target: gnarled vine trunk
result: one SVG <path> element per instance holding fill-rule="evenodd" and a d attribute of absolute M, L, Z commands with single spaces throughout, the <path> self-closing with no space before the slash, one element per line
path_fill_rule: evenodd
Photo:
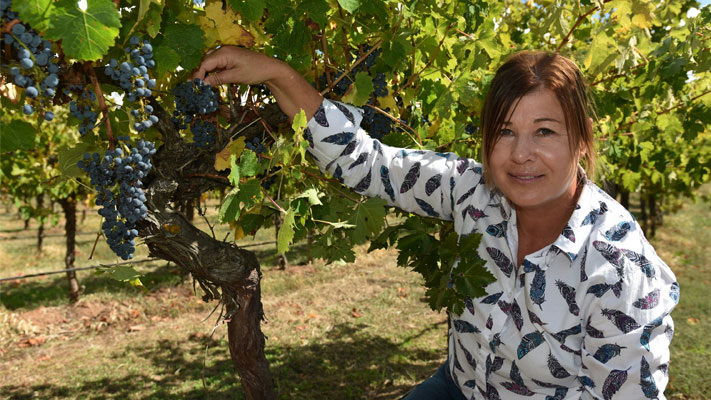
<path fill-rule="evenodd" d="M 76 228 L 77 224 L 76 213 L 76 202 L 74 198 L 67 198 L 58 200 L 62 208 L 65 215 L 65 231 L 66 243 L 65 266 L 69 287 L 70 302 L 74 303 L 78 301 L 80 293 L 80 288 L 76 276 L 76 272 L 71 269 L 74 269 L 76 242 Z"/>

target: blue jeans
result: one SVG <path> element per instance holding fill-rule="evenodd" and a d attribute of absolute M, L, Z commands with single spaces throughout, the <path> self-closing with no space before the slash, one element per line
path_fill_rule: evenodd
<path fill-rule="evenodd" d="M 461 392 L 452 378 L 448 366 L 448 360 L 436 371 L 435 374 L 421 383 L 403 397 L 402 400 L 467 400 Z"/>

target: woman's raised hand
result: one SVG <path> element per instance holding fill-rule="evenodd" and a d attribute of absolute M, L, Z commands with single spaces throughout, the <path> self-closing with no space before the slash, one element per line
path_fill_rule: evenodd
<path fill-rule="evenodd" d="M 223 46 L 205 57 L 201 63 L 198 70 L 193 74 L 193 78 L 198 78 L 212 86 L 232 83 L 251 84 L 259 84 L 264 83 L 279 76 L 288 66 L 280 60 L 236 46 Z"/>

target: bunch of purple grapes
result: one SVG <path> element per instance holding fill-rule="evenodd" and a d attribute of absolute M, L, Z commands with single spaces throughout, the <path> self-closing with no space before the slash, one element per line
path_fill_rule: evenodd
<path fill-rule="evenodd" d="M 17 63 L 11 63 L 9 71 L 14 84 L 25 89 L 26 102 L 23 107 L 23 114 L 32 115 L 37 107 L 41 114 L 45 120 L 50 121 L 54 119 L 54 113 L 43 109 L 50 104 L 55 94 L 59 80 L 58 75 L 59 69 L 58 64 L 51 62 L 57 58 L 53 51 L 51 42 L 45 40 L 28 25 L 18 22 L 13 25 L 10 32 L 1 37 L 0 46 L 10 45 L 15 52 Z M 0 19 L 3 25 L 18 18 L 18 14 L 10 10 L 11 0 L 0 0 Z"/>
<path fill-rule="evenodd" d="M 217 128 L 212 122 L 206 121 L 198 118 L 216 112 L 219 104 L 219 97 L 216 91 L 209 85 L 196 78 L 194 80 L 182 83 L 178 85 L 172 90 L 175 97 L 175 110 L 170 120 L 180 129 L 186 129 L 192 124 L 193 140 L 195 146 L 202 148 L 208 148 L 214 144 L 216 140 L 215 135 Z"/>
<path fill-rule="evenodd" d="M 126 92 L 126 102 L 140 101 L 141 107 L 131 110 L 131 114 L 135 119 L 133 129 L 140 133 L 150 128 L 160 120 L 153 113 L 153 107 L 146 103 L 146 99 L 153 95 L 152 91 L 156 86 L 156 80 L 150 77 L 149 70 L 155 67 L 153 49 L 149 40 L 142 40 L 136 36 L 131 36 L 125 50 L 131 60 L 120 62 L 114 58 L 110 59 L 108 64 L 104 69 L 105 75 L 118 82 L 120 87 Z"/>
<path fill-rule="evenodd" d="M 97 98 L 95 92 L 90 88 L 80 85 L 72 85 L 64 90 L 65 95 L 70 96 L 73 92 L 77 92 L 77 100 L 72 100 L 70 103 L 70 111 L 72 115 L 80 121 L 79 131 L 82 136 L 92 131 L 96 126 L 98 115 L 93 106 Z"/>
<path fill-rule="evenodd" d="M 102 207 L 98 212 L 104 219 L 102 226 L 107 242 L 114 253 L 125 260 L 131 259 L 135 250 L 135 238 L 139 235 L 135 225 L 147 216 L 146 197 L 142 189 L 142 180 L 148 173 L 152 166 L 149 158 L 156 152 L 154 144 L 140 139 L 133 145 L 128 136 L 118 137 L 116 148 L 106 150 L 103 156 L 98 153 L 85 153 L 83 159 L 78 162 L 78 166 L 90 175 L 90 182 L 97 190 L 96 204 Z"/>
<path fill-rule="evenodd" d="M 267 152 L 267 147 L 262 143 L 262 139 L 258 137 L 255 136 L 252 140 L 251 142 L 246 142 L 245 147 L 246 148 L 258 154 L 265 153 Z"/>

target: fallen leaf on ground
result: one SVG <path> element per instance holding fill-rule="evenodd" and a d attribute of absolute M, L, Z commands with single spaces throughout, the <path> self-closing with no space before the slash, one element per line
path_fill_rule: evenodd
<path fill-rule="evenodd" d="M 351 313 L 352 317 L 357 318 L 359 318 L 363 315 L 356 309 L 358 308 L 354 307 L 353 308 Z"/>
<path fill-rule="evenodd" d="M 38 358 L 37 357 L 37 361 L 43 362 L 41 361 L 47 361 L 51 359 L 52 358 L 48 355 L 44 355 L 42 356 Z"/>
<path fill-rule="evenodd" d="M 130 326 L 128 329 L 129 332 L 132 332 L 144 330 L 146 328 L 142 325 L 133 325 L 135 326 Z"/>
<path fill-rule="evenodd" d="M 19 347 L 23 348 L 43 345 L 45 343 L 46 339 L 43 335 L 39 337 L 26 339 L 19 342 L 18 345 Z"/>
<path fill-rule="evenodd" d="M 699 323 L 699 320 L 696 318 L 691 317 L 687 319 L 687 322 L 692 325 L 695 325 Z"/>

